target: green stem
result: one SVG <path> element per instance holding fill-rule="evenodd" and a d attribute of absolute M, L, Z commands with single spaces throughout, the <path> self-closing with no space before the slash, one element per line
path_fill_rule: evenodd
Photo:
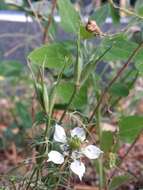
<path fill-rule="evenodd" d="M 66 108 L 63 113 L 59 121 L 59 124 L 61 124 L 65 116 L 67 111 L 68 111 L 68 109 L 70 106 L 76 94 L 77 88 L 75 84 L 74 86 L 73 93 L 72 94 L 66 107 Z"/>
<path fill-rule="evenodd" d="M 103 164 L 103 159 L 102 155 L 99 159 L 99 190 L 102 190 L 104 185 L 104 176 L 103 169 L 104 171 Z M 99 141 L 100 147 L 101 148 L 102 133 L 102 130 L 100 124 L 100 107 L 99 107 L 96 113 L 97 125 L 99 137 Z"/>
<path fill-rule="evenodd" d="M 29 189 L 31 182 L 37 170 L 37 167 L 35 167 L 31 175 L 27 186 L 26 189 L 27 190 Z"/>
<path fill-rule="evenodd" d="M 103 164 L 102 155 L 101 158 L 100 157 L 98 162 L 99 164 L 99 190 L 102 190 L 103 188 L 104 181 L 103 178 Z"/>
<path fill-rule="evenodd" d="M 64 162 L 60 168 L 60 172 L 62 172 L 65 168 L 65 167 L 68 162 L 69 157 L 66 157 L 65 161 Z M 59 186 L 62 176 L 60 174 L 58 181 L 54 190 L 58 190 L 58 186 Z"/>

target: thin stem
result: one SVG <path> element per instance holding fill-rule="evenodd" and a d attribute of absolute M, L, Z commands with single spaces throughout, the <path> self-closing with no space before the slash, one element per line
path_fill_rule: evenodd
<path fill-rule="evenodd" d="M 28 190 L 32 180 L 37 170 L 37 167 L 35 167 L 30 177 L 28 184 L 26 188 L 26 190 Z"/>
<path fill-rule="evenodd" d="M 65 116 L 67 111 L 68 111 L 68 109 L 70 106 L 76 94 L 77 88 L 75 84 L 74 86 L 73 93 L 72 94 L 66 107 L 66 108 L 63 113 L 59 121 L 59 124 L 61 124 Z"/>
<path fill-rule="evenodd" d="M 52 18 L 54 13 L 55 7 L 56 9 L 56 4 L 57 0 L 52 0 L 51 2 L 52 6 L 51 9 L 51 13 L 49 15 L 46 27 L 45 27 L 43 35 L 43 43 L 46 43 L 48 41 L 48 37 L 47 34 L 48 36 L 48 31 L 50 27 L 51 21 L 52 23 Z"/>
<path fill-rule="evenodd" d="M 116 5 L 113 1 L 114 0 L 109 0 L 109 2 L 115 9 L 119 9 L 120 11 L 126 13 L 124 14 L 135 16 L 141 19 L 143 19 L 143 17 L 139 15 L 132 11 L 131 11 L 128 9 L 123 8 Z"/>
<path fill-rule="evenodd" d="M 61 166 L 60 168 L 60 172 L 62 172 L 64 169 L 68 161 L 69 157 L 66 157 L 65 161 L 64 162 Z M 58 190 L 58 187 L 60 183 L 61 177 L 61 176 L 60 174 L 58 181 L 54 190 Z"/>
<path fill-rule="evenodd" d="M 32 0 L 27 0 L 28 3 L 33 13 L 33 15 L 34 15 L 36 20 L 38 24 L 40 29 L 42 30 L 42 25 L 41 25 L 39 17 L 31 1 Z"/>
<path fill-rule="evenodd" d="M 123 157 L 117 165 L 112 174 L 110 177 L 111 180 L 114 176 L 118 167 L 119 169 L 120 167 L 130 152 L 137 142 L 140 137 L 141 134 L 143 130 L 141 130 L 139 134 L 137 136 L 134 141 L 128 149 L 124 156 Z M 110 181 L 110 179 L 108 183 L 109 185 Z"/>
<path fill-rule="evenodd" d="M 102 102 L 103 99 L 105 98 L 106 94 L 109 90 L 113 84 L 113 83 L 117 82 L 116 81 L 120 76 L 126 68 L 127 68 L 131 61 L 137 53 L 143 46 L 143 42 L 140 44 L 139 44 L 137 48 L 133 50 L 133 51 L 126 62 L 117 73 L 113 79 L 112 79 L 108 85 L 104 90 L 101 95 L 98 102 L 91 115 L 89 118 L 89 123 L 91 122 L 95 114 L 99 107 Z"/>
<path fill-rule="evenodd" d="M 103 171 L 103 159 L 102 155 L 99 159 L 99 190 L 102 190 L 104 185 L 104 179 L 103 181 L 104 176 Z M 102 134 L 102 130 L 100 124 L 100 107 L 99 107 L 96 113 L 97 125 L 96 123 L 98 131 L 99 139 L 100 149 L 101 147 Z"/>
<path fill-rule="evenodd" d="M 77 44 L 77 48 L 76 63 L 74 69 L 74 76 L 75 80 L 74 87 L 72 94 L 66 107 L 59 121 L 59 124 L 61 124 L 65 116 L 67 111 L 68 111 L 68 109 L 70 106 L 76 94 L 77 90 L 80 85 L 79 83 L 81 75 L 81 70 L 80 66 L 81 68 L 80 62 L 80 58 L 79 60 L 80 56 L 80 32 L 78 35 Z"/>

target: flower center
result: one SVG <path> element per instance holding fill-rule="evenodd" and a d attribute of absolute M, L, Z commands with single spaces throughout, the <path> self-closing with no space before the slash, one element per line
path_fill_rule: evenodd
<path fill-rule="evenodd" d="M 81 143 L 80 139 L 76 136 L 74 137 L 73 137 L 70 139 L 69 139 L 68 143 L 71 149 L 74 150 L 80 149 L 81 145 Z"/>

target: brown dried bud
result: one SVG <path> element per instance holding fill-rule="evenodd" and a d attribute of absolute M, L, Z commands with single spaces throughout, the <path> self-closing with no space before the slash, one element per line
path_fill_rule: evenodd
<path fill-rule="evenodd" d="M 103 35 L 102 31 L 101 31 L 96 22 L 97 21 L 91 20 L 89 20 L 86 25 L 86 29 L 87 31 L 95 34 L 96 35 Z"/>

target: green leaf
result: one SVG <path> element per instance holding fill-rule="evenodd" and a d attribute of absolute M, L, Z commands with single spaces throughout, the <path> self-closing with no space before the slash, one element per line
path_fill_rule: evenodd
<path fill-rule="evenodd" d="M 135 116 L 132 116 L 122 117 L 119 122 L 119 133 L 120 139 L 126 142 L 131 143 L 132 143 L 137 136 L 143 128 L 143 117 L 141 116 L 133 115 Z"/>
<path fill-rule="evenodd" d="M 112 46 L 112 49 L 104 56 L 104 60 L 107 61 L 126 61 L 131 54 L 138 45 L 137 43 L 130 41 L 127 40 L 125 36 L 121 35 L 120 35 L 109 38 L 105 38 L 102 42 L 100 48 L 101 52 L 105 51 L 106 48 Z M 136 62 L 142 62 L 143 58 L 143 48 L 138 51 L 138 53 L 134 56 L 133 60 Z"/>
<path fill-rule="evenodd" d="M 113 133 L 109 131 L 103 131 L 102 133 L 101 146 L 101 150 L 106 153 L 110 151 L 108 150 L 110 150 L 112 146 L 114 141 L 113 138 Z"/>
<path fill-rule="evenodd" d="M 80 18 L 78 13 L 74 8 L 72 4 L 71 4 L 69 0 L 58 0 L 57 2 L 59 10 L 59 13 L 61 17 L 61 25 L 63 29 L 67 32 L 71 32 L 77 34 L 79 29 Z"/>
<path fill-rule="evenodd" d="M 120 176 L 117 176 L 113 178 L 109 186 L 109 190 L 115 190 L 126 182 L 131 179 L 131 176 L 129 175 L 124 175 Z"/>
<path fill-rule="evenodd" d="M 83 39 L 89 39 L 93 37 L 94 37 L 94 35 L 86 30 L 85 26 L 81 25 L 80 26 L 80 37 Z"/>
<path fill-rule="evenodd" d="M 106 18 L 108 17 L 109 11 L 109 5 L 107 4 L 104 5 L 96 9 L 94 13 L 93 11 L 93 13 L 90 18 L 90 19 L 95 20 L 98 25 L 100 25 L 104 23 Z"/>
<path fill-rule="evenodd" d="M 68 58 L 67 67 L 71 62 L 71 55 L 67 49 L 66 50 L 62 43 L 52 43 L 54 44 L 44 45 L 41 47 L 36 49 L 29 54 L 28 58 L 33 64 L 37 64 L 41 66 L 43 66 L 47 68 L 53 68 L 58 69 L 62 68 L 65 64 L 65 59 L 67 60 Z"/>
<path fill-rule="evenodd" d="M 127 85 L 126 84 L 118 83 L 114 83 L 111 88 L 110 91 L 111 94 L 122 97 L 125 97 L 129 95 L 129 89 Z"/>
<path fill-rule="evenodd" d="M 135 9 L 136 13 L 140 15 L 141 16 L 143 16 L 143 1 L 141 0 L 137 0 L 136 4 L 135 5 Z"/>
<path fill-rule="evenodd" d="M 71 96 L 73 92 L 74 88 L 74 84 L 70 82 L 64 82 L 60 84 L 57 87 L 56 92 L 58 100 L 57 104 L 59 101 L 62 104 L 66 104 L 68 103 Z M 85 85 L 83 85 L 77 94 L 76 94 L 71 106 L 73 109 L 73 107 L 75 108 L 79 108 L 79 109 L 85 105 L 86 105 L 87 101 L 87 86 Z"/>

